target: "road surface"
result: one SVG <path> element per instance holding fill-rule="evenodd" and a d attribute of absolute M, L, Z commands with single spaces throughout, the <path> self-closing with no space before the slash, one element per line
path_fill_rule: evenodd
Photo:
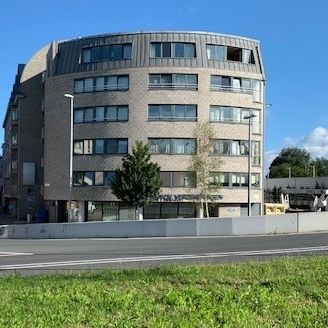
<path fill-rule="evenodd" d="M 260 260 L 278 256 L 314 254 L 328 254 L 328 233 L 315 233 L 313 234 L 301 234 L 258 236 L 228 237 L 193 237 L 159 238 L 104 239 L 64 239 L 20 240 L 6 239 L 0 240 L 0 274 L 5 275 L 16 273 L 23 274 L 36 274 L 63 271 L 76 271 L 88 269 L 136 267 L 155 265 L 160 265 L 172 263 L 181 263 L 186 264 L 203 262 L 210 263 L 222 263 L 249 260 Z"/>

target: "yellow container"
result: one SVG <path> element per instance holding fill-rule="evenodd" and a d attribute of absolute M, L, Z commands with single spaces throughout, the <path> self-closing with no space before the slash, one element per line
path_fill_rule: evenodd
<path fill-rule="evenodd" d="M 284 204 L 278 203 L 265 203 L 264 205 L 264 209 L 265 215 L 276 215 L 285 214 L 286 210 L 286 206 Z"/>

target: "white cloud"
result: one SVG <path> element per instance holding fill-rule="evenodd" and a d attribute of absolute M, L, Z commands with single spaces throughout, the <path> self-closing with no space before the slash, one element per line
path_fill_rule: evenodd
<path fill-rule="evenodd" d="M 284 137 L 284 143 L 283 141 L 284 147 L 298 147 L 298 141 L 294 138 L 290 137 L 286 137 L 285 139 Z"/>
<path fill-rule="evenodd" d="M 317 127 L 308 133 L 305 137 L 300 137 L 299 139 L 290 137 L 285 137 L 283 141 L 283 147 L 294 147 L 303 148 L 309 152 L 313 158 L 320 157 L 328 157 L 328 130 L 323 127 Z M 276 150 L 270 150 L 265 152 L 264 165 L 264 171 L 266 175 L 270 165 L 274 158 L 279 154 L 280 150 L 274 149 Z"/>
<path fill-rule="evenodd" d="M 314 157 L 327 157 L 328 153 L 328 130 L 325 128 L 321 127 L 317 127 L 312 131 L 305 137 L 302 140 L 303 147 Z"/>

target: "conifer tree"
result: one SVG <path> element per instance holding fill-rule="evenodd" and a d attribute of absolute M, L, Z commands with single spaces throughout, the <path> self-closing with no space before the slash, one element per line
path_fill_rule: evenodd
<path fill-rule="evenodd" d="M 117 169 L 116 168 L 114 180 L 111 183 L 111 188 L 114 195 L 119 199 L 127 203 L 135 208 L 136 214 L 141 213 L 141 208 L 149 203 L 150 198 L 155 197 L 159 193 L 161 185 L 160 172 L 160 167 L 157 163 L 151 162 L 150 158 L 149 147 L 140 141 L 136 141 L 136 142 L 132 149 L 132 154 L 125 155 L 122 159 L 122 167 Z"/>

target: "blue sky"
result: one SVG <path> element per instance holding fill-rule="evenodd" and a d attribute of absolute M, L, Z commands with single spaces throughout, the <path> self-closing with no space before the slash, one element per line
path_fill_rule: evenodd
<path fill-rule="evenodd" d="M 1 118 L 4 115 L 18 63 L 24 63 L 41 47 L 51 41 L 112 32 L 123 32 L 145 30 L 159 30 L 168 29 L 208 31 L 246 36 L 260 40 L 263 54 L 267 78 L 267 89 L 266 102 L 273 105 L 267 110 L 266 121 L 265 150 L 269 161 L 283 146 L 294 145 L 307 148 L 314 156 L 328 156 L 328 150 L 328 85 L 327 81 L 328 69 L 328 0 L 236 0 L 232 1 L 214 0 L 179 0 L 151 1 L 69 0 L 58 0 L 54 1 L 40 0 L 6 0 L 1 4 L 0 19 L 0 27 L 2 43 L 0 54 L 0 102 Z M 1 131 L 0 140 L 4 137 Z"/>

